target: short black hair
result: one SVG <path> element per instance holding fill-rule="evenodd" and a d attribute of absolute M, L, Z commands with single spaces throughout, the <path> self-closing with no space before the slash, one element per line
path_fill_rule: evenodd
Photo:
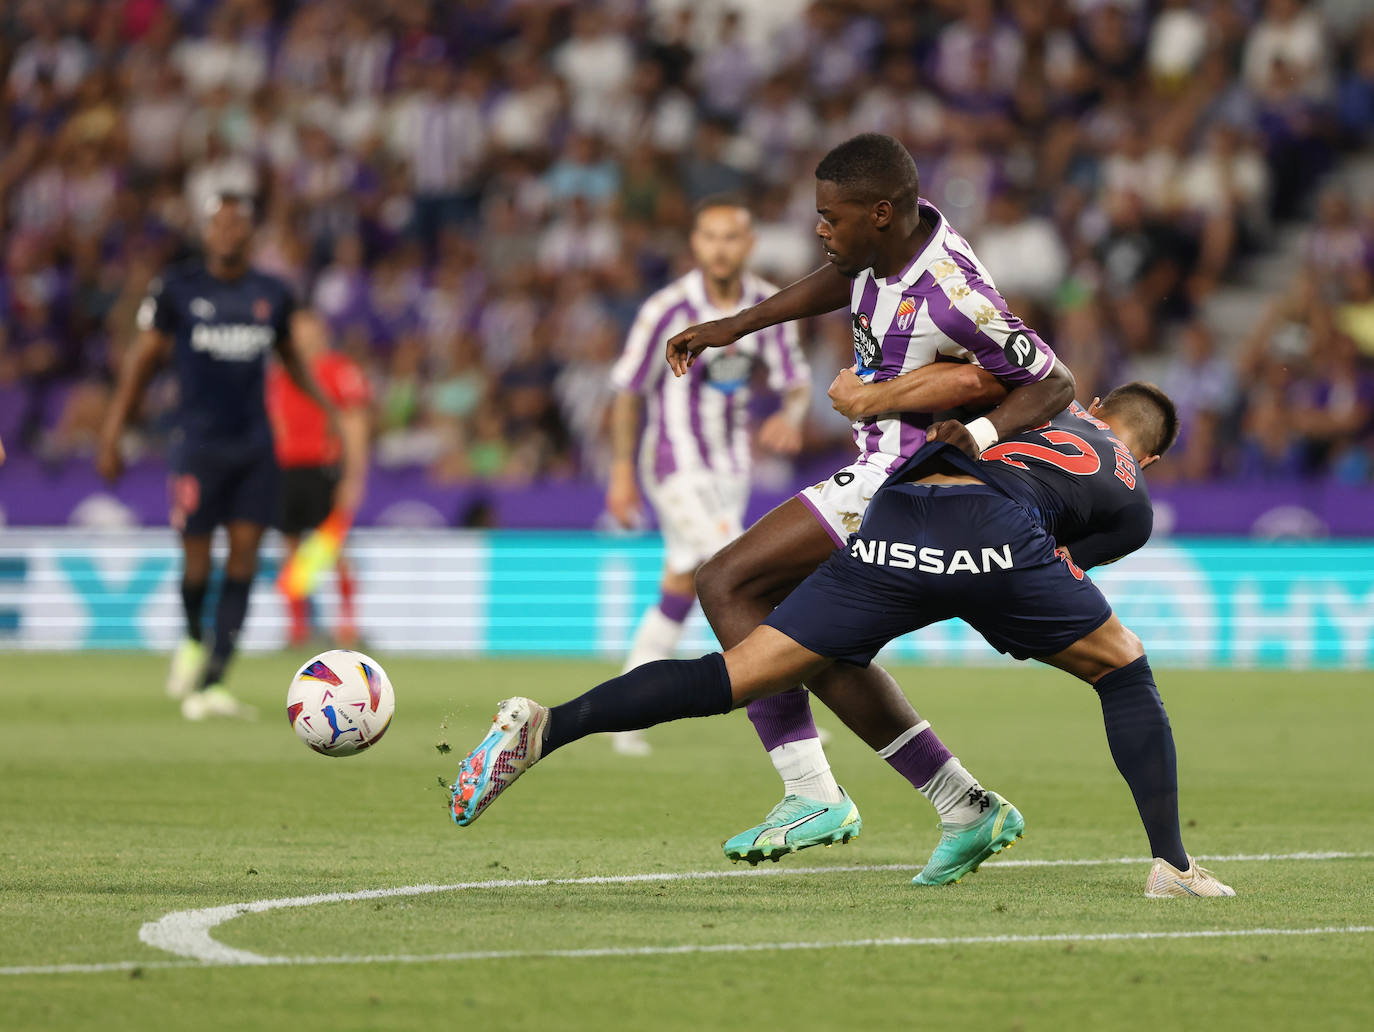
<path fill-rule="evenodd" d="M 867 201 L 889 200 L 899 212 L 910 214 L 916 211 L 920 187 L 918 170 L 914 160 L 905 147 L 893 137 L 875 133 L 864 133 L 846 140 L 829 151 L 816 167 L 815 175 L 818 180 L 830 181 L 859 193 Z"/>
<path fill-rule="evenodd" d="M 1141 445 L 1148 453 L 1163 456 L 1176 441 L 1179 431 L 1179 421 L 1175 404 L 1164 391 L 1152 383 L 1136 381 L 1118 387 L 1109 393 L 1100 405 L 1103 411 L 1120 411 L 1138 427 L 1142 435 Z"/>
<path fill-rule="evenodd" d="M 697 224 L 702 213 L 711 210 L 721 208 L 740 209 L 751 215 L 750 206 L 742 196 L 734 193 L 723 192 L 706 195 L 694 205 L 692 224 L 694 228 Z"/>

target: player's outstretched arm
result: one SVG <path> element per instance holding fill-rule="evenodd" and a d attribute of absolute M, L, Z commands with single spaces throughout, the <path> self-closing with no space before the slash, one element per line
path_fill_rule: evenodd
<path fill-rule="evenodd" d="M 116 480 L 123 473 L 123 464 L 119 443 L 125 427 L 153 375 L 169 351 L 171 339 L 155 329 L 142 329 L 126 354 L 119 371 L 113 398 L 106 414 L 97 455 L 97 469 L 102 476 L 111 481 Z"/>
<path fill-rule="evenodd" d="M 724 347 L 749 334 L 777 324 L 816 316 L 845 307 L 850 303 L 852 280 L 828 264 L 784 288 L 768 298 L 729 317 L 691 326 L 671 338 L 666 347 L 667 362 L 678 377 L 684 375 L 700 353 L 708 347 Z"/>
<path fill-rule="evenodd" d="M 337 506 L 351 514 L 355 514 L 360 507 L 365 493 L 369 461 L 370 420 L 366 404 L 353 404 L 341 409 L 338 416 L 341 446 L 341 475 L 335 497 Z"/>
<path fill-rule="evenodd" d="M 622 391 L 616 397 L 612 413 L 612 461 L 606 499 L 607 510 L 619 525 L 627 528 L 633 527 L 641 515 L 642 505 L 635 474 L 635 453 L 639 431 L 642 402 L 641 396 L 633 391 Z"/>
<path fill-rule="evenodd" d="M 1008 392 L 995 376 L 972 364 L 960 362 L 937 362 L 902 374 L 886 381 L 866 383 L 860 379 L 853 367 L 842 370 L 830 385 L 829 394 L 834 409 L 852 421 L 887 413 L 908 412 L 929 413 L 966 406 L 977 408 L 992 406 L 1003 400 Z"/>
<path fill-rule="evenodd" d="M 985 416 L 974 420 L 966 425 L 956 420 L 946 420 L 932 425 L 927 432 L 927 440 L 947 441 L 975 458 L 997 441 L 1045 423 L 1069 405 L 1073 398 L 1076 385 L 1071 370 L 1056 358 L 1048 374 L 1037 381 L 1012 387 L 1003 402 Z"/>

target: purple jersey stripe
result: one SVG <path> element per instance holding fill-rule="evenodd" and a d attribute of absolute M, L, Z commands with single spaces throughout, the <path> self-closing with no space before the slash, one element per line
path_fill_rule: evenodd
<path fill-rule="evenodd" d="M 700 362 L 691 368 L 692 379 L 689 387 L 687 403 L 688 407 L 689 428 L 703 466 L 708 469 L 713 468 L 708 444 L 706 440 L 703 428 L 701 397 L 705 375 L 705 368 Z"/>
<path fill-rule="evenodd" d="M 861 455 L 857 462 L 858 465 L 866 465 L 870 456 L 877 452 L 881 441 L 882 432 L 877 422 L 869 422 L 864 424 L 860 432 L 863 436 L 860 447 Z"/>
<path fill-rule="evenodd" d="M 665 352 L 666 340 L 663 336 L 671 322 L 681 314 L 686 314 L 689 324 L 696 323 L 696 314 L 689 302 L 685 299 L 668 308 L 655 325 L 649 337 L 644 355 L 626 386 L 628 390 L 641 391 L 655 362 L 666 361 Z"/>
<path fill-rule="evenodd" d="M 787 331 L 785 325 L 779 324 L 774 335 L 774 344 L 778 351 L 780 366 L 783 372 L 784 383 L 790 385 L 796 382 L 796 371 L 791 352 L 787 345 Z"/>
<path fill-rule="evenodd" d="M 654 454 L 654 476 L 660 481 L 677 471 L 677 464 L 667 426 L 665 408 L 661 399 L 657 401 L 655 423 L 656 443 Z"/>
<path fill-rule="evenodd" d="M 1054 353 L 1035 331 L 1026 326 L 1021 319 L 1011 312 L 1005 300 L 996 289 L 982 278 L 976 266 L 964 255 L 947 247 L 946 252 L 963 273 L 967 284 L 998 312 L 1012 333 L 1023 332 L 1031 339 L 1038 351 L 1050 359 L 1041 375 L 1036 376 L 1008 361 L 1000 345 L 992 338 L 970 323 L 976 336 L 985 341 L 990 353 L 995 353 L 996 358 L 1009 373 L 1007 377 L 1015 382 L 1034 382 L 1046 375 L 1054 360 Z M 985 369 L 1000 377 L 1002 373 L 987 364 L 982 350 L 967 345 L 962 338 L 956 336 L 941 325 L 941 329 L 978 356 Z"/>
<path fill-rule="evenodd" d="M 926 437 L 926 429 L 930 424 L 930 416 L 924 416 L 919 421 L 904 417 L 901 422 L 899 455 L 889 464 L 885 472 L 890 473 L 903 463 L 906 457 L 911 456 L 924 445 Z"/>

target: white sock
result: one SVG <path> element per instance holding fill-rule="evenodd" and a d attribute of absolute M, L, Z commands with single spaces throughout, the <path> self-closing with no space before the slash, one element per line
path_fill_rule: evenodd
<path fill-rule="evenodd" d="M 784 781 L 785 794 L 797 795 L 827 803 L 834 803 L 843 800 L 843 795 L 832 773 L 819 739 L 810 738 L 783 744 L 769 751 L 769 755 L 777 771 Z"/>
<path fill-rule="evenodd" d="M 656 604 L 646 610 L 637 628 L 631 649 L 622 672 L 626 672 L 646 663 L 673 658 L 685 624 L 669 619 Z"/>
<path fill-rule="evenodd" d="M 943 822 L 954 825 L 966 825 L 981 819 L 987 812 L 991 803 L 989 795 L 963 766 L 957 758 L 951 758 L 942 765 L 928 783 L 918 789 L 932 803 Z"/>

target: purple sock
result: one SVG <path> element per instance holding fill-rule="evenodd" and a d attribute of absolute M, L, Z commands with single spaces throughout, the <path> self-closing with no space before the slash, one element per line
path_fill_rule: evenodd
<path fill-rule="evenodd" d="M 661 592 L 658 608 L 664 616 L 676 623 L 682 623 L 688 616 L 695 600 L 693 595 L 665 591 Z"/>
<path fill-rule="evenodd" d="M 752 702 L 747 705 L 747 712 L 766 750 L 771 751 L 779 746 L 792 742 L 819 737 L 809 706 L 809 692 L 804 688 L 797 688 Z"/>
<path fill-rule="evenodd" d="M 880 755 L 918 790 L 929 783 L 939 769 L 953 756 L 928 725 L 923 729 L 891 752 L 892 746 L 880 751 Z"/>

